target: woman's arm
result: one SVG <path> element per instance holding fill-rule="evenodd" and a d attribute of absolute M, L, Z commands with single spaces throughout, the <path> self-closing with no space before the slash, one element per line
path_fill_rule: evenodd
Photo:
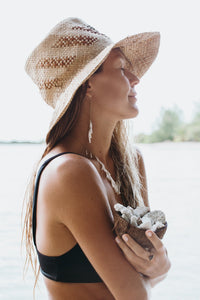
<path fill-rule="evenodd" d="M 105 189 L 101 178 L 95 167 L 89 160 L 71 153 L 52 173 L 53 175 L 48 178 L 48 193 L 49 201 L 53 201 L 56 205 L 55 214 L 58 221 L 68 227 L 75 238 L 95 269 L 102 279 L 116 300 L 145 300 L 149 299 L 149 290 L 150 288 L 149 281 L 142 277 L 129 263 L 124 256 L 120 249 L 115 242 L 115 236 L 112 230 L 113 226 L 111 217 L 110 208 Z"/>
<path fill-rule="evenodd" d="M 166 278 L 167 274 L 165 274 L 163 275 L 153 279 L 150 279 L 149 281 L 152 288 L 157 284 L 162 281 Z"/>
<path fill-rule="evenodd" d="M 167 253 L 167 251 L 162 242 L 153 231 L 147 230 L 146 234 L 148 238 L 154 247 L 150 253 L 144 249 L 137 243 L 127 234 L 122 236 L 123 240 L 119 238 L 116 239 L 116 241 L 123 252 L 127 260 L 137 271 L 146 277 L 150 280 L 151 287 L 155 286 L 158 282 L 162 281 L 166 276 L 171 266 Z M 151 234 L 151 236 L 148 235 L 149 231 Z M 151 259 L 148 257 L 151 256 Z"/>
<path fill-rule="evenodd" d="M 156 235 L 156 234 L 152 232 L 152 236 L 150 237 L 147 236 L 154 246 L 152 254 L 145 250 L 138 244 L 127 234 L 122 237 L 128 237 L 128 240 L 116 239 L 116 241 L 120 247 L 129 263 L 139 272 L 143 274 L 145 278 L 149 278 L 149 281 L 152 287 L 165 278 L 171 266 L 167 253 L 167 251 L 162 242 Z M 138 157 L 138 164 L 141 180 L 143 187 L 142 191 L 141 191 L 145 206 L 150 207 L 148 199 L 148 194 L 147 181 L 145 167 L 143 158 L 141 152 L 137 147 Z M 149 256 L 153 254 L 153 259 L 149 261 Z"/>

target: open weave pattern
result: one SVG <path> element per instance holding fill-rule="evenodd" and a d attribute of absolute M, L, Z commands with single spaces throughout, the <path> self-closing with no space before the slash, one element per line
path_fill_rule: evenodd
<path fill-rule="evenodd" d="M 97 35 L 101 35 L 106 36 L 104 34 L 97 31 L 96 29 L 89 25 L 84 25 L 86 26 L 73 26 L 72 29 L 75 30 L 73 29 L 79 30 L 86 31 L 97 34 Z"/>
<path fill-rule="evenodd" d="M 54 111 L 49 130 L 59 121 L 67 109 L 76 91 L 82 83 L 86 81 L 105 60 L 113 48 L 120 47 L 123 52 L 132 65 L 131 70 L 140 79 L 148 69 L 156 57 L 159 48 L 160 36 L 158 32 L 150 32 L 134 35 L 126 38 L 117 43 L 113 43 L 109 37 L 77 18 L 68 18 L 57 24 L 40 44 L 35 48 L 26 61 L 25 69 L 34 82 L 39 88 L 42 96 L 47 103 L 54 108 Z"/>
<path fill-rule="evenodd" d="M 50 89 L 54 87 L 61 88 L 63 85 L 63 80 L 56 78 L 48 81 L 41 81 L 38 86 L 40 86 L 38 87 L 42 90 L 43 89 L 48 90 L 46 89 Z"/>
<path fill-rule="evenodd" d="M 39 60 L 36 66 L 36 68 L 53 68 L 66 67 L 72 63 L 76 57 L 77 56 L 68 56 L 70 57 L 58 58 L 59 57 L 51 58 L 46 58 Z"/>
<path fill-rule="evenodd" d="M 85 35 L 73 36 L 67 35 L 69 36 L 63 36 L 51 47 L 54 48 L 58 48 L 70 46 L 81 45 L 93 45 L 98 39 L 94 37 L 90 37 L 89 35 Z"/>

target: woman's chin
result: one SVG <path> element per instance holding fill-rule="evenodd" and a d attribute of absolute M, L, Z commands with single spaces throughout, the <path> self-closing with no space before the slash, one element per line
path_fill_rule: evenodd
<path fill-rule="evenodd" d="M 139 113 L 139 110 L 136 104 L 132 104 L 134 105 L 131 105 L 131 109 L 130 109 L 132 117 L 136 117 Z"/>
<path fill-rule="evenodd" d="M 136 118 L 139 113 L 139 110 L 138 109 L 134 109 L 134 111 L 132 108 L 131 112 L 129 109 L 129 112 L 124 119 L 129 119 Z"/>
<path fill-rule="evenodd" d="M 123 113 L 121 110 L 121 119 L 120 117 L 121 121 L 123 119 L 129 119 L 137 117 L 138 113 L 139 115 L 139 110 L 136 104 L 135 103 L 133 104 L 129 102 L 127 107 L 126 108 L 126 109 Z"/>

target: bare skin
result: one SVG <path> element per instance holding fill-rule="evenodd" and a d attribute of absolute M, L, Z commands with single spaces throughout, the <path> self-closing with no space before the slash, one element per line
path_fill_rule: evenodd
<path fill-rule="evenodd" d="M 138 244 L 127 234 L 122 235 L 122 239 L 116 236 L 115 240 L 123 252 L 125 256 L 130 263 L 138 272 L 143 274 L 143 275 L 148 277 L 150 281 L 151 287 L 153 287 L 159 282 L 166 278 L 168 272 L 171 266 L 171 263 L 168 257 L 167 251 L 162 241 L 158 238 L 156 234 L 150 230 L 146 230 L 146 235 L 153 245 L 154 246 L 151 251 L 150 255 L 153 255 L 153 259 L 149 260 L 149 252 L 146 251 Z M 143 193 L 143 197 L 145 205 L 149 207 L 148 197 L 146 175 L 145 168 L 143 159 L 140 152 L 140 158 L 139 162 L 140 168 L 140 173 L 143 177 L 143 184 L 145 188 L 145 192 Z"/>
<path fill-rule="evenodd" d="M 104 282 L 100 283 L 66 283 L 56 282 L 44 277 L 45 282 L 49 295 L 49 299 L 56 300 L 70 299 L 75 300 L 95 300 L 102 299 L 109 300 L 113 299 L 122 300 L 145 300 L 149 299 L 150 286 L 151 282 L 149 278 L 140 274 L 140 266 L 136 268 L 136 262 L 133 258 L 136 245 L 131 243 L 130 237 L 127 244 L 120 242 L 119 247 L 115 240 L 116 236 L 112 230 L 113 226 L 113 208 L 115 203 L 122 203 L 121 197 L 116 195 L 101 169 L 97 161 L 73 154 L 65 154 L 50 162 L 43 172 L 40 181 L 37 204 L 37 217 L 36 240 L 38 250 L 45 255 L 58 256 L 68 251 L 78 243 Z M 89 150 L 101 160 L 115 179 L 115 175 L 113 162 L 109 154 L 109 150 L 113 131 L 116 124 L 119 120 L 136 117 L 138 113 L 135 95 L 135 85 L 139 83 L 139 79 L 125 68 L 127 62 L 119 50 L 112 50 L 103 65 L 103 71 L 94 75 L 90 78 L 87 93 L 83 103 L 80 116 L 75 127 L 69 136 L 65 138 L 45 156 L 44 160 L 60 152 L 69 152 L 82 153 L 84 147 Z M 89 145 L 87 135 L 88 131 L 90 100 L 91 102 L 91 117 L 93 124 L 93 134 L 92 143 Z M 157 273 L 154 269 L 154 278 L 159 274 L 166 273 L 166 260 L 161 253 L 160 258 L 163 262 Z M 143 176 L 144 185 L 146 185 L 146 176 L 142 156 L 140 156 L 140 171 Z M 149 206 L 147 191 L 143 195 L 145 205 Z M 143 249 L 138 249 L 138 256 L 144 255 Z M 125 255 L 126 247 L 132 252 Z M 147 257 L 151 253 L 145 253 Z"/>

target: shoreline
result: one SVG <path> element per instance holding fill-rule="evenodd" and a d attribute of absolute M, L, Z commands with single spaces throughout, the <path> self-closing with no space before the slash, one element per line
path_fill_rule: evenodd
<path fill-rule="evenodd" d="M 45 141 L 0 141 L 0 145 L 31 145 L 41 145 L 45 144 Z M 182 141 L 174 142 L 176 141 L 165 140 L 167 141 L 148 143 L 134 142 L 134 144 L 146 144 L 150 145 L 157 144 L 195 144 L 200 143 L 200 141 Z"/>

